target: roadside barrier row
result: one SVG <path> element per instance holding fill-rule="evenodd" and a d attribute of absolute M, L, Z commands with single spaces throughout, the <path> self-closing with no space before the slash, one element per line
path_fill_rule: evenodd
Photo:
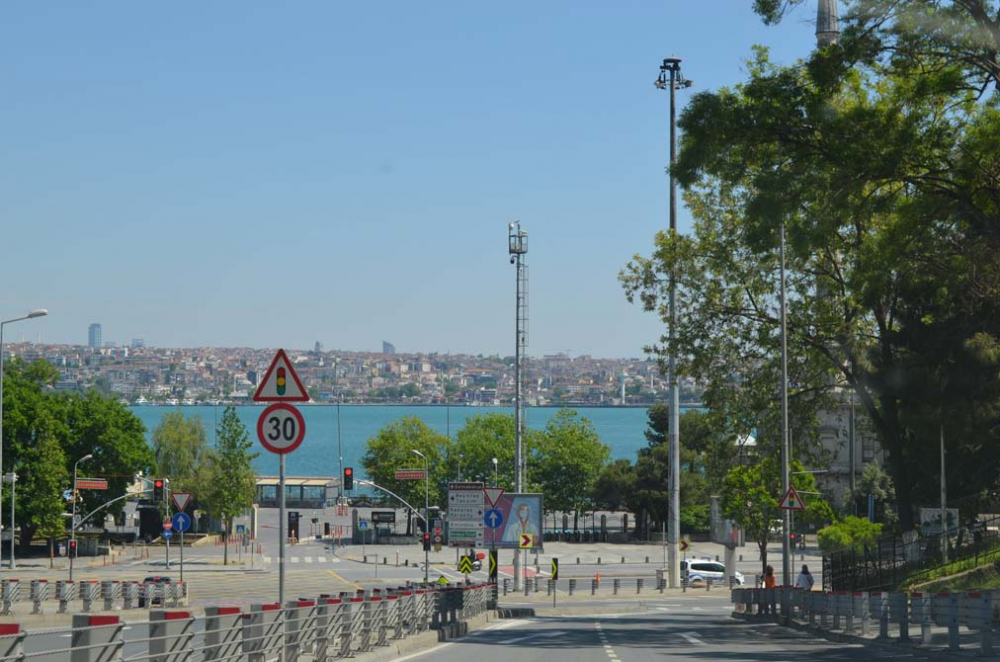
<path fill-rule="evenodd" d="M 77 582 L 60 580 L 55 582 L 54 591 L 47 579 L 30 580 L 27 599 L 32 605 L 32 614 L 44 614 L 43 604 L 52 599 L 57 603 L 56 613 L 68 613 L 70 604 L 78 599 L 82 602 L 82 612 L 95 611 L 94 604 L 98 603 L 100 609 L 106 611 L 121 609 L 148 608 L 155 606 L 179 606 L 187 597 L 187 587 L 185 583 L 143 583 L 136 581 L 102 581 L 92 580 Z M 0 616 L 10 616 L 14 614 L 15 605 L 23 600 L 22 583 L 16 579 L 5 579 L 0 582 Z"/>
<path fill-rule="evenodd" d="M 540 594 L 543 590 L 547 596 L 551 596 L 556 592 L 572 596 L 584 591 L 593 596 L 599 593 L 624 594 L 640 594 L 652 591 L 663 593 L 667 587 L 667 580 L 661 577 L 653 578 L 608 578 L 604 579 L 592 578 L 569 578 L 556 581 L 535 576 L 523 579 L 519 590 L 525 596 Z M 504 596 L 514 593 L 512 578 L 503 578 L 497 588 L 498 592 Z M 702 590 L 711 590 L 716 587 L 710 581 L 699 588 Z"/>
<path fill-rule="evenodd" d="M 125 626 L 118 615 L 73 614 L 72 629 L 26 632 L 17 624 L 0 624 L 0 662 L 30 662 L 35 658 L 61 662 L 121 662 L 126 643 L 130 650 L 128 662 L 265 662 L 279 657 L 285 662 L 295 662 L 306 659 L 321 662 L 371 651 L 397 640 L 433 629 L 462 626 L 461 632 L 468 628 L 468 621 L 486 612 L 489 584 L 469 585 L 415 586 L 321 595 L 315 599 L 299 599 L 284 603 L 252 604 L 247 612 L 238 607 L 205 607 L 205 616 L 198 618 L 189 610 L 157 609 L 150 611 L 147 636 L 133 636 L 146 628 L 132 628 L 126 639 Z"/>
<path fill-rule="evenodd" d="M 989 591 L 951 593 L 840 591 L 835 592 L 805 591 L 788 587 L 772 588 L 740 588 L 732 590 L 731 599 L 736 615 L 758 614 L 786 621 L 794 618 L 821 629 L 870 636 L 874 625 L 878 630 L 877 639 L 889 640 L 891 626 L 896 625 L 899 642 L 909 642 L 910 625 L 920 626 L 920 643 L 930 645 L 933 626 L 948 628 L 948 650 L 960 651 L 960 628 L 979 633 L 979 655 L 993 656 L 994 599 Z"/>

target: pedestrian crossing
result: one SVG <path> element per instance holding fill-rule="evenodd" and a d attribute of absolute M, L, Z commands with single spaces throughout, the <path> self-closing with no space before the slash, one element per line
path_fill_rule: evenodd
<path fill-rule="evenodd" d="M 335 556 L 321 556 L 286 556 L 285 561 L 286 564 L 303 564 L 301 565 L 312 564 L 340 563 L 341 559 Z M 278 557 L 262 556 L 261 558 L 264 565 L 275 564 L 279 563 L 280 559 Z"/>

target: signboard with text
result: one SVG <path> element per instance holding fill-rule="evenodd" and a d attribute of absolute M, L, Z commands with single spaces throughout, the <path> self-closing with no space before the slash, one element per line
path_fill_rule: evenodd
<path fill-rule="evenodd" d="M 484 524 L 483 519 L 485 507 L 485 497 L 483 491 L 483 484 L 479 482 L 455 482 L 449 483 L 448 510 L 449 532 L 448 540 L 451 547 L 458 547 L 467 548 L 484 546 Z"/>

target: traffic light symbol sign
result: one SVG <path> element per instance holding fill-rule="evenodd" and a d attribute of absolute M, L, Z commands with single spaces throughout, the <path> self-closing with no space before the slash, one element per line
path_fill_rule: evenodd
<path fill-rule="evenodd" d="M 277 382 L 276 389 L 279 396 L 284 396 L 286 392 L 286 369 L 282 367 L 277 369 Z"/>

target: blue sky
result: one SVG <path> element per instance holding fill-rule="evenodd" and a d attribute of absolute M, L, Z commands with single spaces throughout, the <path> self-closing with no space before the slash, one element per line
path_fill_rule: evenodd
<path fill-rule="evenodd" d="M 105 339 L 125 343 L 137 336 L 156 346 L 310 347 L 317 339 L 329 349 L 379 350 L 384 338 L 403 351 L 513 353 L 514 268 L 507 262 L 507 223 L 520 219 L 530 238 L 529 352 L 634 356 L 662 330 L 656 319 L 626 302 L 616 276 L 634 253 L 649 253 L 654 233 L 667 224 L 668 95 L 652 86 L 663 57 L 677 55 L 698 91 L 741 81 L 752 44 L 770 45 L 774 59 L 788 64 L 808 53 L 814 42 L 814 5 L 809 2 L 778 27 L 765 27 L 750 10 L 751 0 L 640 2 L 235 2 L 190 3 L 20 1 L 0 5 L 0 316 L 11 317 L 33 307 L 49 307 L 49 317 L 8 328 L 9 338 L 85 344 L 88 323 L 102 322 Z"/>

